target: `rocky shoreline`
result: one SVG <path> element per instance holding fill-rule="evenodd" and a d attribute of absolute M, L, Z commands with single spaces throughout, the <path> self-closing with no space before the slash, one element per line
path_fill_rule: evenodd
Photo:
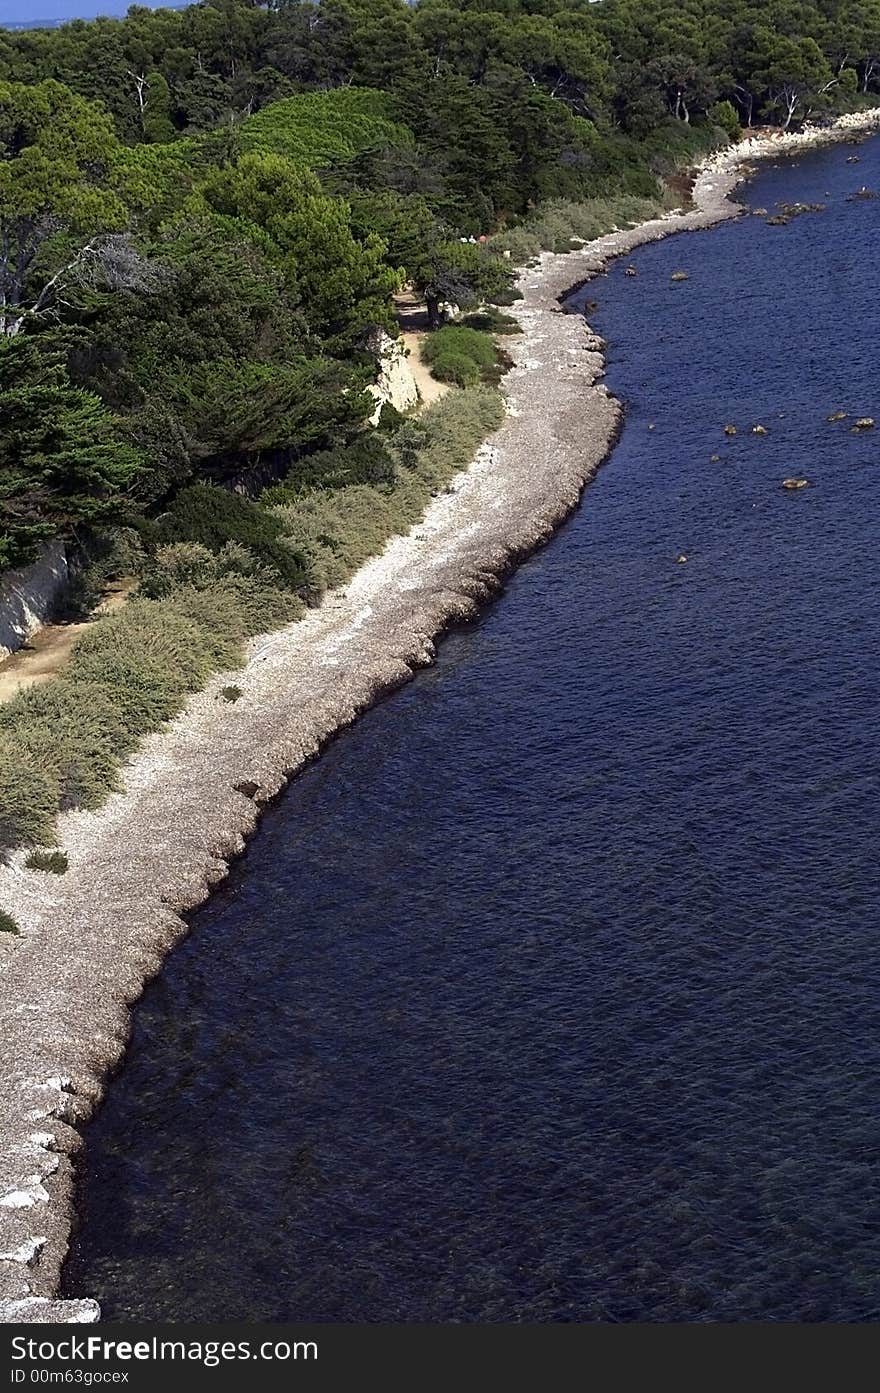
<path fill-rule="evenodd" d="M 97 812 L 66 813 L 59 827 L 70 870 L 61 878 L 25 870 L 22 855 L 0 869 L 0 904 L 21 924 L 21 936 L 5 940 L 0 965 L 0 1047 L 5 1065 L 0 1085 L 0 1321 L 92 1321 L 100 1315 L 96 1302 L 56 1300 L 73 1217 L 75 1156 L 82 1144 L 81 1132 L 125 1050 L 132 1006 L 187 927 L 182 916 L 206 899 L 256 827 L 260 809 L 340 731 L 383 695 L 402 685 L 434 657 L 434 640 L 451 624 L 472 616 L 514 566 L 549 538 L 574 507 L 616 441 L 622 409 L 602 384 L 604 346 L 580 317 L 563 313 L 558 302 L 570 288 L 601 273 L 613 258 L 675 232 L 708 228 L 743 211 L 729 197 L 749 160 L 791 152 L 880 127 L 880 110 L 846 117 L 833 128 L 743 142 L 707 161 L 695 180 L 693 209 L 608 235 L 574 253 L 544 256 L 519 277 L 524 298 L 513 309 L 525 332 L 508 344 L 514 365 L 504 380 L 508 419 L 409 535 L 398 539 L 304 620 L 252 643 L 247 666 L 234 677 L 244 696 L 232 706 L 217 697 L 228 676 L 217 676 L 166 731 L 149 738 L 124 772 L 126 787 Z"/>

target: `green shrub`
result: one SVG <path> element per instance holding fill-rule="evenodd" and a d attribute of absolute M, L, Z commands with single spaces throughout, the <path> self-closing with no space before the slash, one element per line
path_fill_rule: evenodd
<path fill-rule="evenodd" d="M 85 663 L 93 659 L 111 662 L 116 658 L 136 658 L 154 666 L 163 673 L 168 684 L 180 691 L 194 690 L 202 685 L 212 670 L 210 649 L 198 625 L 173 612 L 168 606 L 149 599 L 136 599 L 128 602 L 122 610 L 99 620 L 88 628 L 76 642 L 71 655 L 70 674 L 78 677 Z"/>
<path fill-rule="evenodd" d="M 4 911 L 0 910 L 0 932 L 6 932 L 14 935 L 18 935 L 20 931 L 16 921 Z"/>
<path fill-rule="evenodd" d="M 53 826 L 59 800 L 58 784 L 51 771 L 40 764 L 28 750 L 23 749 L 18 739 L 4 736 L 0 739 L 0 853 L 21 845 L 51 844 L 54 839 Z"/>
<path fill-rule="evenodd" d="M 230 573 L 220 577 L 210 593 L 217 597 L 218 603 L 225 592 L 231 594 L 239 607 L 244 627 L 244 636 L 249 637 L 269 632 L 302 617 L 305 611 L 305 606 L 301 597 L 291 591 L 268 588 L 259 578 Z"/>
<path fill-rule="evenodd" d="M 420 348 L 421 358 L 431 366 L 432 375 L 440 381 L 450 382 L 462 387 L 474 386 L 482 378 L 487 381 L 499 370 L 500 358 L 495 343 L 489 334 L 461 324 L 449 324 L 424 339 Z"/>
<path fill-rule="evenodd" d="M 60 851 L 34 851 L 27 858 L 25 864 L 28 869 L 55 874 L 64 874 L 68 869 L 68 858 L 67 853 Z"/>
<path fill-rule="evenodd" d="M 475 362 L 464 354 L 449 350 L 438 355 L 431 361 L 431 373 L 438 381 L 451 383 L 463 387 L 475 385 L 480 379 L 480 368 Z"/>
<path fill-rule="evenodd" d="M 464 316 L 461 321 L 462 325 L 480 331 L 492 334 L 510 335 L 523 333 L 522 328 L 518 321 L 513 317 L 504 313 L 498 309 L 490 306 L 484 309 L 472 312 Z"/>
<path fill-rule="evenodd" d="M 197 626 L 202 640 L 206 646 L 214 669 L 229 669 L 241 666 L 243 661 L 243 640 L 247 635 L 248 629 L 242 604 L 233 587 L 216 582 L 204 587 L 189 586 L 174 592 L 167 598 L 164 608 L 166 613 L 176 615 Z"/>
<path fill-rule="evenodd" d="M 358 436 L 354 441 L 331 450 L 317 452 L 296 462 L 283 481 L 265 490 L 260 498 L 260 505 L 270 507 L 292 501 L 308 488 L 338 488 L 360 483 L 379 485 L 392 485 L 394 477 L 394 463 L 388 447 L 387 434 L 370 431 Z"/>
<path fill-rule="evenodd" d="M 58 810 L 66 810 L 78 807 L 92 809 L 99 807 L 109 791 L 117 787 L 118 753 L 107 735 L 95 721 L 84 722 L 81 729 L 57 726 L 47 721 L 33 720 L 18 728 L 16 739 L 19 750 L 42 768 L 52 777 Z"/>
<path fill-rule="evenodd" d="M 178 589 L 190 586 L 201 587 L 211 583 L 217 575 L 217 555 L 207 547 L 197 542 L 179 542 L 159 547 L 152 556 L 142 582 L 141 593 L 150 598 L 161 598 Z"/>
<path fill-rule="evenodd" d="M 495 292 L 487 297 L 488 302 L 496 306 L 510 306 L 524 298 L 523 293 L 514 287 Z"/>
<path fill-rule="evenodd" d="M 89 686 L 99 685 L 110 691 L 128 728 L 139 736 L 155 730 L 179 711 L 183 703 L 183 690 L 163 663 L 151 657 L 138 654 L 134 651 L 104 651 L 99 649 L 77 654 L 67 671 L 67 680 L 73 683 L 83 682 Z"/>
<path fill-rule="evenodd" d="M 431 365 L 437 358 L 451 354 L 460 355 L 470 360 L 479 367 L 492 367 L 497 359 L 497 351 L 491 336 L 478 330 L 458 324 L 449 324 L 424 338 L 420 347 L 421 359 Z"/>
<path fill-rule="evenodd" d="M 278 524 L 264 508 L 242 496 L 209 484 L 199 483 L 182 490 L 176 497 L 167 512 L 156 521 L 156 536 L 159 543 L 197 542 L 211 551 L 220 551 L 228 542 L 237 542 L 251 550 L 267 570 L 273 572 L 279 582 L 292 589 L 308 586 L 310 579 L 302 558 L 281 539 Z"/>
<path fill-rule="evenodd" d="M 119 703 L 126 725 L 140 734 L 156 729 L 180 709 L 185 694 L 202 686 L 213 668 L 212 644 L 198 625 L 157 600 L 131 600 L 122 611 L 97 621 L 76 641 L 66 675 L 68 682 L 99 682 L 113 689 L 113 700 Z"/>
<path fill-rule="evenodd" d="M 242 697 L 243 693 L 241 688 L 236 685 L 228 685 L 221 688 L 220 695 L 224 701 L 234 704 Z"/>
<path fill-rule="evenodd" d="M 525 226 L 516 226 L 508 229 L 492 238 L 492 245 L 500 252 L 509 251 L 511 263 L 522 267 L 537 258 L 543 249 L 541 241 L 534 231 Z M 497 305 L 513 303 L 515 296 L 513 291 L 499 293 L 492 297 L 493 303 Z"/>
<path fill-rule="evenodd" d="M 731 140 L 737 140 L 741 132 L 739 116 L 731 101 L 723 100 L 716 103 L 708 109 L 707 116 L 710 121 L 723 132 Z"/>
<path fill-rule="evenodd" d="M 0 737 L 7 734 L 11 737 L 36 723 L 49 726 L 67 739 L 92 730 L 115 750 L 128 753 L 136 744 L 137 732 L 132 730 L 111 686 L 87 681 L 73 682 L 66 675 L 54 681 L 19 692 L 12 700 L 0 706 Z"/>

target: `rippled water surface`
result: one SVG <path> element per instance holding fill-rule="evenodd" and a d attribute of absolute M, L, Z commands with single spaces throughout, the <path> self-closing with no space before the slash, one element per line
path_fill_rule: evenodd
<path fill-rule="evenodd" d="M 608 382 L 630 406 L 624 437 L 576 516 L 475 626 L 446 640 L 437 667 L 368 715 L 293 786 L 138 1009 L 130 1057 L 88 1135 L 80 1234 L 67 1270 L 68 1292 L 98 1296 L 108 1317 L 449 1321 L 876 1319 L 880 1313 L 880 945 L 876 836 L 880 620 L 875 593 L 880 436 L 826 423 L 832 410 L 879 417 L 880 265 L 875 252 L 880 203 L 844 201 L 863 182 L 880 188 L 880 140 L 849 166 L 847 145 L 760 173 L 749 200 L 827 200 L 828 210 L 773 229 L 759 217 L 649 247 L 582 294 L 600 305 L 592 320 L 611 343 Z M 802 471 L 813 487 L 787 494 L 780 480 Z"/>

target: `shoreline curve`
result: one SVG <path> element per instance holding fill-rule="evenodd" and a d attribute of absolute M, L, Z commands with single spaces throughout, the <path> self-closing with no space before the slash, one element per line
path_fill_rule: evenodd
<path fill-rule="evenodd" d="M 524 298 L 511 307 L 524 332 L 506 345 L 514 364 L 502 382 L 508 417 L 408 535 L 397 538 L 306 618 L 251 643 L 246 666 L 234 675 L 244 697 L 233 705 L 216 699 L 229 674 L 218 674 L 165 730 L 148 738 L 124 770 L 125 788 L 96 812 L 68 812 L 59 821 L 60 844 L 69 854 L 69 871 L 61 879 L 26 870 L 22 852 L 0 869 L 0 901 L 22 926 L 21 936 L 0 948 L 0 1050 L 6 1066 L 0 1084 L 0 1322 L 91 1322 L 101 1315 L 96 1301 L 57 1298 L 74 1218 L 75 1159 L 83 1144 L 81 1133 L 126 1051 L 133 1005 L 188 927 L 182 916 L 207 900 L 258 825 L 259 811 L 340 732 L 383 696 L 405 684 L 434 657 L 436 639 L 452 624 L 471 618 L 518 564 L 547 541 L 572 511 L 613 448 L 623 421 L 623 408 L 603 384 L 604 344 L 582 317 L 564 312 L 559 301 L 637 247 L 676 233 L 705 229 L 744 213 L 731 197 L 750 160 L 785 155 L 880 128 L 880 108 L 846 116 L 829 128 L 745 140 L 711 157 L 697 171 L 692 208 L 604 236 L 572 253 L 545 253 L 517 279 Z"/>

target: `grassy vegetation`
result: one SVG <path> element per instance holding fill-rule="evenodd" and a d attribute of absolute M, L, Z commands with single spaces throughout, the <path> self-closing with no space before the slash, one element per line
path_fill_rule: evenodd
<path fill-rule="evenodd" d="M 389 485 L 355 483 L 334 489 L 301 491 L 283 484 L 267 491 L 264 498 L 283 525 L 286 535 L 310 557 L 315 575 L 322 588 L 340 584 L 383 546 L 388 537 L 405 532 L 419 519 L 431 497 L 449 483 L 456 471 L 469 461 L 482 441 L 503 420 L 503 403 L 499 393 L 484 387 L 475 387 L 439 401 L 416 420 L 408 421 L 389 436 L 389 451 L 394 462 L 394 481 Z"/>
<path fill-rule="evenodd" d="M 510 251 L 512 262 L 524 265 L 544 251 L 566 252 L 616 229 L 633 225 L 660 215 L 668 209 L 669 201 L 659 196 L 650 198 L 627 194 L 611 198 L 599 198 L 576 202 L 561 200 L 550 201 L 531 217 L 492 238 L 492 244 L 497 250 Z"/>
<path fill-rule="evenodd" d="M 442 400 L 418 419 L 399 423 L 368 451 L 377 482 L 343 482 L 335 488 L 312 485 L 297 472 L 253 503 L 203 484 L 183 491 L 184 502 L 144 531 L 147 546 L 141 594 L 115 613 L 97 619 L 75 643 L 69 664 L 58 679 L 21 693 L 0 708 L 0 853 L 21 846 L 50 847 L 54 842 L 56 813 L 73 808 L 96 809 L 119 784 L 119 768 L 145 734 L 161 728 L 214 673 L 241 665 L 244 640 L 297 618 L 327 588 L 345 580 L 394 535 L 406 532 L 421 516 L 427 503 L 471 458 L 481 442 L 504 418 L 499 393 L 477 386 Z M 355 448 L 352 473 L 356 479 L 363 474 L 363 452 Z M 242 693 L 229 685 L 220 694 L 230 702 Z"/>
<path fill-rule="evenodd" d="M 66 873 L 69 864 L 67 853 L 55 850 L 57 851 L 34 851 L 26 858 L 25 866 L 29 869 L 60 875 Z"/>
<path fill-rule="evenodd" d="M 470 312 L 462 316 L 459 322 L 464 326 L 490 334 L 503 335 L 518 334 L 522 332 L 522 328 L 516 319 L 504 313 L 494 306 L 490 305 L 482 309 Z"/>
<path fill-rule="evenodd" d="M 494 341 L 490 334 L 474 327 L 453 323 L 445 326 L 426 338 L 421 345 L 421 358 L 430 366 L 432 375 L 440 381 L 453 383 L 460 387 L 474 386 L 480 381 L 490 381 L 497 377 L 497 370 L 500 365 L 500 356 Z"/>

